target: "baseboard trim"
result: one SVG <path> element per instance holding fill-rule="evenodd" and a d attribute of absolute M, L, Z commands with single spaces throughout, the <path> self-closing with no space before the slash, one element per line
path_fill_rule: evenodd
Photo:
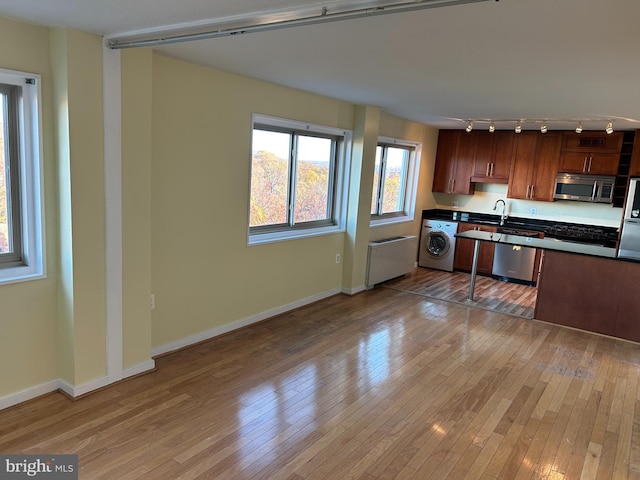
<path fill-rule="evenodd" d="M 152 348 L 152 356 L 154 357 L 172 352 L 216 337 L 250 325 L 304 306 L 332 296 L 337 294 L 342 293 L 342 289 L 337 288 L 281 306 L 239 320 L 174 341 Z"/>
<path fill-rule="evenodd" d="M 0 410 L 8 408 L 33 399 L 46 394 L 57 391 L 59 388 L 59 380 L 51 380 L 51 381 L 2 397 L 0 397 Z"/>
<path fill-rule="evenodd" d="M 148 360 L 124 369 L 123 374 L 123 379 L 142 374 L 151 371 L 155 369 L 155 362 L 152 358 Z"/>
<path fill-rule="evenodd" d="M 365 290 L 364 286 L 353 289 L 342 289 L 338 288 L 327 291 L 247 317 L 243 319 L 168 343 L 152 348 L 152 357 L 168 353 L 230 332 L 307 305 L 341 293 L 354 294 Z M 74 399 L 117 382 L 121 379 L 111 379 L 106 375 L 75 387 L 62 379 L 56 379 L 0 398 L 0 410 L 8 408 L 58 390 Z M 151 359 L 135 365 L 123 370 L 122 379 L 141 374 L 151 370 L 155 369 L 155 361 Z"/>
<path fill-rule="evenodd" d="M 364 291 L 368 290 L 368 288 L 364 285 L 363 285 L 353 288 L 342 288 L 341 292 L 348 295 L 355 295 Z"/>

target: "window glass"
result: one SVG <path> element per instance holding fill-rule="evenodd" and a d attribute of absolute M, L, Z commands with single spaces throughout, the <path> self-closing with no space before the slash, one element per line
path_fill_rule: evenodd
<path fill-rule="evenodd" d="M 8 203 L 7 197 L 8 185 L 7 181 L 8 177 L 8 165 L 6 161 L 5 144 L 4 137 L 5 139 L 6 111 L 6 95 L 2 94 L 0 97 L 0 254 L 10 252 L 9 220 Z"/>
<path fill-rule="evenodd" d="M 255 226 L 281 224 L 287 224 L 287 201 L 289 189 L 289 157 L 291 136 L 285 133 L 253 129 L 253 147 L 252 160 L 250 226 Z"/>
<path fill-rule="evenodd" d="M 371 213 L 373 215 L 377 213 L 379 196 L 380 194 L 380 185 L 382 161 L 382 148 L 379 144 L 376 149 L 376 153 L 374 171 L 373 190 L 372 194 Z"/>
<path fill-rule="evenodd" d="M 382 203 L 380 213 L 384 214 L 404 211 L 405 193 L 407 177 L 407 172 L 409 152 L 407 149 L 392 147 L 386 147 L 386 159 L 384 173 Z"/>
<path fill-rule="evenodd" d="M 294 221 L 296 223 L 330 219 L 331 213 L 330 194 L 331 184 L 333 149 L 333 139 L 305 136 L 299 135 L 297 144 L 296 186 Z"/>

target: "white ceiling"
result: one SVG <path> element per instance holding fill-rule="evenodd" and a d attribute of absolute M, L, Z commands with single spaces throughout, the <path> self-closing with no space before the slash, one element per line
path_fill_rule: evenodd
<path fill-rule="evenodd" d="M 497 128 L 512 128 L 516 119 L 549 120 L 549 129 L 572 128 L 582 119 L 585 129 L 602 129 L 610 118 L 617 129 L 640 129 L 640 1 L 634 0 L 499 0 L 372 17 L 156 47 L 159 52 L 212 67 L 356 103 L 379 106 L 384 111 L 442 128 L 462 128 L 472 118 L 478 128 L 487 126 L 478 119 L 511 120 L 496 123 Z M 242 24 L 241 19 L 283 18 L 302 8 L 306 13 L 319 11 L 324 5 L 331 12 L 347 4 L 342 0 L 119 0 L 0 0 L 0 15 L 49 26 L 67 26 L 111 37 L 127 37 L 134 33 L 160 31 L 173 27 L 221 22 Z M 364 0 L 351 0 L 347 6 L 364 6 Z M 524 128 L 539 128 L 539 122 L 528 122 Z"/>

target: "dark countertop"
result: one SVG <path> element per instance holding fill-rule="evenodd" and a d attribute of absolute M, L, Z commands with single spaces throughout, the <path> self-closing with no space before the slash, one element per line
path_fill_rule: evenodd
<path fill-rule="evenodd" d="M 511 235 L 499 233 L 494 233 L 475 230 L 471 230 L 455 234 L 457 238 L 465 238 L 473 240 L 488 241 L 488 242 L 551 250 L 616 259 L 617 257 L 617 252 L 615 248 L 559 240 L 555 239 L 526 237 L 517 235 Z"/>
<path fill-rule="evenodd" d="M 457 210 L 433 209 L 422 211 L 422 219 L 427 219 L 468 223 L 482 225 L 493 226 L 500 227 L 500 215 L 495 215 L 461 211 Z M 588 225 L 582 224 L 518 217 L 508 217 L 503 227 L 508 228 L 540 232 L 548 234 L 547 230 L 560 225 L 570 227 L 585 227 Z M 618 229 L 613 227 L 597 226 L 607 238 L 602 243 L 608 247 L 615 247 L 618 236 Z"/>

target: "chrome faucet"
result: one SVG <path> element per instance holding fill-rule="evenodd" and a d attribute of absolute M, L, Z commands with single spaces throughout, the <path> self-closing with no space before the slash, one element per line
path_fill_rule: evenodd
<path fill-rule="evenodd" d="M 506 202 L 502 199 L 498 199 L 495 203 L 493 209 L 495 211 L 496 211 L 499 203 L 501 202 L 502 204 L 502 213 L 500 219 L 500 226 L 503 226 L 508 216 L 506 213 Z"/>

